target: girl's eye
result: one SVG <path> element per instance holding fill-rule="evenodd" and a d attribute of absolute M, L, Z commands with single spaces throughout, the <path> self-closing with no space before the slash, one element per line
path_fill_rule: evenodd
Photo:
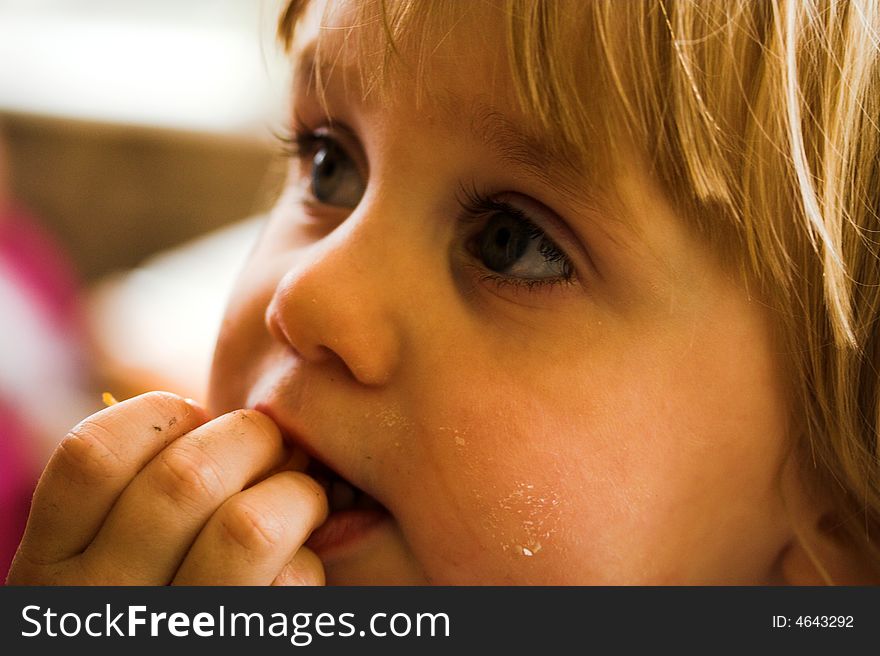
<path fill-rule="evenodd" d="M 484 227 L 476 236 L 476 255 L 487 268 L 510 277 L 531 280 L 570 279 L 572 275 L 571 265 L 568 259 L 542 230 L 526 219 L 520 217 L 515 214 L 496 212 L 487 221 Z"/>
<path fill-rule="evenodd" d="M 326 137 L 321 137 L 311 161 L 310 182 L 309 189 L 316 200 L 327 205 L 346 208 L 356 207 L 364 193 L 365 185 L 357 166 L 338 143 Z"/>
<path fill-rule="evenodd" d="M 514 205 L 506 199 L 485 196 L 475 190 L 462 189 L 461 203 L 467 222 L 479 222 L 481 227 L 471 238 L 467 245 L 468 250 L 483 268 L 494 273 L 485 276 L 498 284 L 520 284 L 532 289 L 537 286 L 574 281 L 575 273 L 571 260 L 518 204 Z"/>
<path fill-rule="evenodd" d="M 281 137 L 285 154 L 297 161 L 302 178 L 308 181 L 308 192 L 317 203 L 339 208 L 352 209 L 357 206 L 365 190 L 365 181 L 356 164 L 337 140 L 322 130 L 317 132 L 309 131 L 298 127 L 293 137 Z"/>

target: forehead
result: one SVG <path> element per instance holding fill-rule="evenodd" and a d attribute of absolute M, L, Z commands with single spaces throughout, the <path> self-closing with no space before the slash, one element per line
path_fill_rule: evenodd
<path fill-rule="evenodd" d="M 583 52 L 561 52 L 558 44 L 585 30 L 584 11 L 568 13 L 568 34 L 559 33 L 560 23 L 553 32 L 552 42 L 537 29 L 521 29 L 525 17 L 516 13 L 516 5 L 531 6 L 518 0 L 502 2 L 471 2 L 432 0 L 417 4 L 350 1 L 311 2 L 296 29 L 297 83 L 320 92 L 330 78 L 343 82 L 346 92 L 376 103 L 409 102 L 422 114 L 451 119 L 473 132 L 483 132 L 493 141 L 504 141 L 515 132 L 557 159 L 584 162 L 599 150 L 600 133 L 592 118 L 600 115 L 599 73 L 593 70 L 584 45 Z"/>
<path fill-rule="evenodd" d="M 309 77 L 311 83 L 319 88 L 332 76 L 343 81 L 349 93 L 361 95 L 362 99 L 386 102 L 396 99 L 416 101 L 420 106 L 449 111 L 460 104 L 464 91 L 499 99 L 502 105 L 514 106 L 516 98 L 510 83 L 504 84 L 509 69 L 499 15 L 492 22 L 481 3 L 461 3 L 457 18 L 453 22 L 447 11 L 423 11 L 417 14 L 394 11 L 402 5 L 332 0 L 326 3 L 312 2 L 297 31 L 297 78 Z M 430 3 L 435 9 L 444 5 Z"/>

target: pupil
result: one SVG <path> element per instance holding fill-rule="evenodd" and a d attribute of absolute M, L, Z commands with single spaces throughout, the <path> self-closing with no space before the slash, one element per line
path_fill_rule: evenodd
<path fill-rule="evenodd" d="M 334 203 L 334 194 L 338 191 L 340 184 L 339 174 L 341 171 L 339 163 L 339 151 L 331 146 L 326 146 L 314 154 L 315 158 L 312 162 L 312 192 L 317 199 L 323 203 Z"/>
<path fill-rule="evenodd" d="M 509 230 L 506 228 L 500 228 L 496 234 L 496 246 L 502 248 L 506 247 L 506 246 L 510 240 L 511 235 Z"/>
<path fill-rule="evenodd" d="M 502 213 L 499 213 L 490 218 L 481 235 L 479 247 L 479 254 L 487 268 L 500 273 L 505 271 L 517 262 L 525 252 L 531 239 L 529 227 L 522 220 Z"/>
<path fill-rule="evenodd" d="M 315 162 L 316 171 L 318 177 L 331 177 L 335 171 L 336 166 L 332 158 L 328 157 L 328 150 L 325 149 L 320 151 L 316 157 Z"/>
<path fill-rule="evenodd" d="M 316 153 L 313 162 L 312 177 L 313 175 L 313 187 L 312 191 L 317 200 L 329 203 L 338 184 L 334 184 L 333 179 L 337 169 L 337 162 L 331 148 L 325 147 Z"/>

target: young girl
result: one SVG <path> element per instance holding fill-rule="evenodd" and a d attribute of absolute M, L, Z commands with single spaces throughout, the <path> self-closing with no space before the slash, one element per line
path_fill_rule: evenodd
<path fill-rule="evenodd" d="M 64 440 L 42 476 L 9 583 L 200 584 L 795 584 L 876 582 L 879 573 L 880 479 L 878 475 L 880 263 L 880 131 L 880 9 L 863 3 L 776 1 L 539 2 L 532 0 L 397 2 L 335 0 L 291 3 L 279 26 L 295 63 L 288 183 L 231 299 L 216 353 L 208 411 L 169 393 L 152 393 L 114 405 L 85 420 Z"/>

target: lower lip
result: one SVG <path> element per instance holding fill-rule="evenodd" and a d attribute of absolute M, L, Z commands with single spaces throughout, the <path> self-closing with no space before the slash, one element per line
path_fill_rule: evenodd
<path fill-rule="evenodd" d="M 373 509 L 353 509 L 334 512 L 329 515 L 327 520 L 312 533 L 305 545 L 323 559 L 333 556 L 340 555 L 360 542 L 376 530 L 389 519 L 390 515 L 385 511 Z"/>

